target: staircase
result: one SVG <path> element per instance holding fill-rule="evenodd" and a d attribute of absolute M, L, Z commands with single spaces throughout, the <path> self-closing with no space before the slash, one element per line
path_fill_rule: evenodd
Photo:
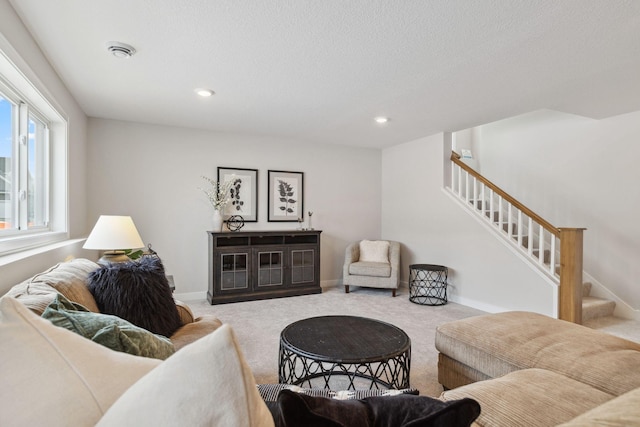
<path fill-rule="evenodd" d="M 539 269 L 550 282 L 558 286 L 559 290 L 558 317 L 634 341 L 640 342 L 640 322 L 619 318 L 613 315 L 616 303 L 613 301 L 591 296 L 592 283 L 582 283 L 582 228 L 571 228 L 555 227 L 502 190 L 463 162 L 458 154 L 452 151 L 451 159 L 450 176 L 445 181 L 445 187 L 455 199 L 466 209 L 471 211 L 497 235 L 506 241 L 533 266 Z"/>
<path fill-rule="evenodd" d="M 492 230 L 494 234 L 506 242 L 533 267 L 541 271 L 549 283 L 558 287 L 558 300 L 557 315 L 561 319 L 581 324 L 582 304 L 582 284 L 583 228 L 556 227 L 537 214 L 463 162 L 457 153 L 451 152 L 450 175 L 445 181 L 446 188 L 454 198 Z"/>

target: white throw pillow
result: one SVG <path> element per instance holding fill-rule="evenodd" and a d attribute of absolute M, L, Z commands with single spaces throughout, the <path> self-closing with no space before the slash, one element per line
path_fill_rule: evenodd
<path fill-rule="evenodd" d="M 97 426 L 191 426 L 231 426 L 238 427 L 247 426 L 270 427 L 274 425 L 273 419 L 256 386 L 254 378 L 244 358 L 230 326 L 224 324 L 214 332 L 181 349 L 125 392 L 103 417 Z"/>
<path fill-rule="evenodd" d="M 0 342 L 2 346 L 0 352 L 0 425 L 93 426 L 124 391 L 159 364 L 159 360 L 139 357 L 113 351 L 63 328 L 55 326 L 48 321 L 37 316 L 15 298 L 5 296 L 0 299 Z"/>
<path fill-rule="evenodd" d="M 364 262 L 372 262 L 389 263 L 389 258 L 388 254 L 389 250 L 389 241 L 376 241 L 362 240 L 359 245 L 360 253 L 359 261 Z"/>

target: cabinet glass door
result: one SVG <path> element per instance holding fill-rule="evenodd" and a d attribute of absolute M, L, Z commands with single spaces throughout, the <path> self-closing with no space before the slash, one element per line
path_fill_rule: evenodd
<path fill-rule="evenodd" d="M 221 290 L 225 290 L 246 289 L 248 286 L 248 280 L 249 276 L 248 269 L 248 253 L 226 253 L 221 255 Z"/>
<path fill-rule="evenodd" d="M 313 249 L 306 249 L 302 250 L 291 250 L 291 284 L 297 284 L 313 282 L 315 270 L 314 260 L 315 250 Z"/>
<path fill-rule="evenodd" d="M 258 269 L 257 273 L 258 277 L 258 287 L 269 286 L 283 285 L 283 250 L 274 250 L 272 251 L 258 251 Z"/>

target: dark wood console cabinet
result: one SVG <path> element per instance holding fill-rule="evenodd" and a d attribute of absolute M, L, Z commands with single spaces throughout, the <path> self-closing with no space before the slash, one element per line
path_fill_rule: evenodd
<path fill-rule="evenodd" d="M 215 304 L 321 293 L 320 280 L 320 230 L 298 231 L 235 232 L 209 232 L 209 282 L 207 298 L 211 304 Z"/>

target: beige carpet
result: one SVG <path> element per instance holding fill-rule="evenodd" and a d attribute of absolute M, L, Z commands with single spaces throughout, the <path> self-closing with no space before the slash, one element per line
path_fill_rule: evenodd
<path fill-rule="evenodd" d="M 231 325 L 237 335 L 246 358 L 254 374 L 257 383 L 275 383 L 278 379 L 278 351 L 280 331 L 289 324 L 303 318 L 326 315 L 350 315 L 367 317 L 384 321 L 398 326 L 408 334 L 412 342 L 412 353 L 410 377 L 411 387 L 419 389 L 421 395 L 436 397 L 440 395 L 442 389 L 437 380 L 437 352 L 434 346 L 435 327 L 445 322 L 482 314 L 481 311 L 450 302 L 446 305 L 434 307 L 415 304 L 408 301 L 408 291 L 405 287 L 400 289 L 397 297 L 393 298 L 390 291 L 361 288 L 353 288 L 351 293 L 345 294 L 341 287 L 324 289 L 322 294 L 218 305 L 211 305 L 206 301 L 189 301 L 188 303 L 196 315 L 208 313 L 216 315 L 220 320 Z"/>

